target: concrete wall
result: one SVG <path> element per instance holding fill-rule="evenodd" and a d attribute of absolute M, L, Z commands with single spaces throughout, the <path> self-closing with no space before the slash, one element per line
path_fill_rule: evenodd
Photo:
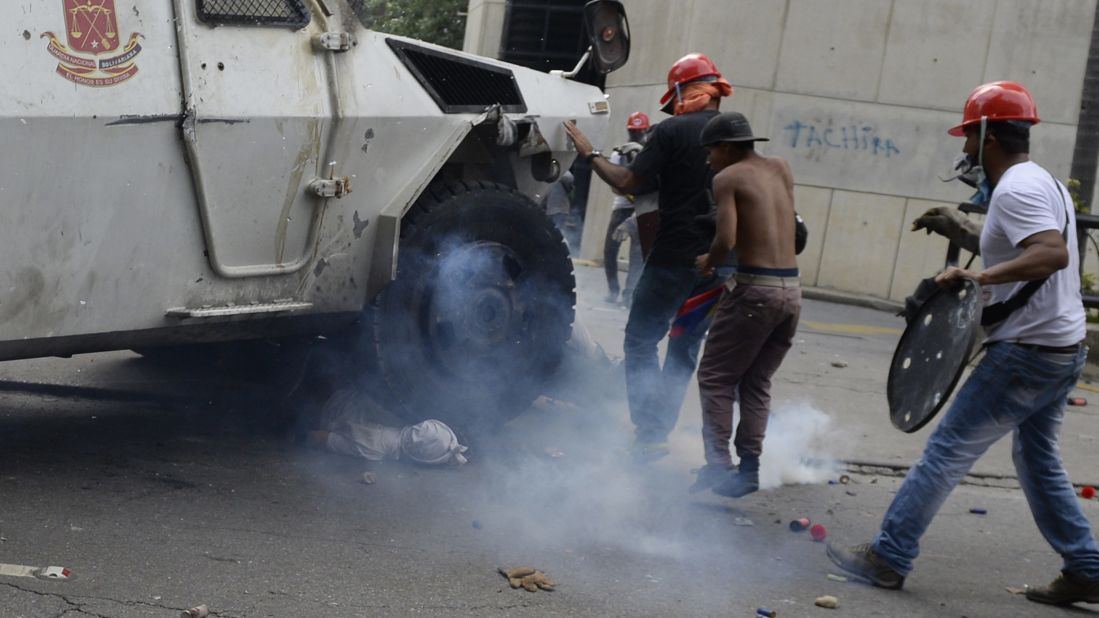
<path fill-rule="evenodd" d="M 773 138 L 760 150 L 789 159 L 798 184 L 797 205 L 810 226 L 812 242 L 800 259 L 806 284 L 900 299 L 910 292 L 916 280 L 941 268 L 946 246 L 942 239 L 908 232 L 910 222 L 928 207 L 962 201 L 972 192 L 959 183 L 940 183 L 962 142 L 945 134 L 945 129 L 958 122 L 965 97 L 976 84 L 997 79 L 1020 80 L 1034 92 L 1043 121 L 1033 132 L 1033 157 L 1062 178 L 1068 175 L 1095 2 L 1070 0 L 926 1 L 837 0 L 681 0 L 673 4 L 657 0 L 627 1 L 635 52 L 627 66 L 607 78 L 614 124 L 624 124 L 626 115 L 638 108 L 658 117 L 657 100 L 664 90 L 667 68 L 687 51 L 703 51 L 712 57 L 737 90 L 724 107 L 746 113 L 757 132 Z M 611 196 L 604 184 L 594 184 L 582 249 L 584 257 L 597 258 Z"/>
<path fill-rule="evenodd" d="M 811 243 L 799 260 L 806 284 L 902 300 L 919 278 L 937 272 L 945 258 L 946 241 L 908 231 L 912 220 L 930 206 L 962 202 L 972 192 L 959 182 L 941 183 L 963 142 L 946 134 L 946 129 L 959 122 L 965 97 L 977 84 L 1002 79 L 1022 81 L 1034 94 L 1042 121 L 1032 132 L 1032 157 L 1062 178 L 1068 177 L 1096 1 L 1088 0 L 760 0 L 625 0 L 633 38 L 632 58 L 625 67 L 607 77 L 614 126 L 624 127 L 627 115 L 638 109 L 659 120 L 658 102 L 670 64 L 686 53 L 701 50 L 714 60 L 737 91 L 722 107 L 746 114 L 756 133 L 772 137 L 759 150 L 789 159 L 797 182 L 797 207 L 810 227 Z M 594 179 L 581 249 L 584 258 L 598 259 L 613 196 L 603 183 Z"/>
<path fill-rule="evenodd" d="M 503 37 L 503 31 L 506 12 L 506 0 L 468 0 L 466 29 L 463 44 L 463 51 L 494 58 L 498 57 Z"/>

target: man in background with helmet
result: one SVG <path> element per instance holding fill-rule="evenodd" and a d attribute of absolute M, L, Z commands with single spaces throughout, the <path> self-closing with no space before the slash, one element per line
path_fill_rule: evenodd
<path fill-rule="evenodd" d="M 697 363 L 698 352 L 705 328 L 696 329 L 690 334 L 671 339 L 662 368 L 657 347 L 684 301 L 717 285 L 716 276 L 702 277 L 694 269 L 694 258 L 708 249 L 710 238 L 696 220 L 710 212 L 708 192 L 712 176 L 698 138 L 706 122 L 717 114 L 721 99 L 732 95 L 733 89 L 707 56 L 693 52 L 675 62 L 668 74 L 668 90 L 660 100 L 664 112 L 674 115 L 652 127 L 648 142 L 629 166 L 612 165 L 574 124 L 566 121 L 565 128 L 580 157 L 590 160 L 593 170 L 619 194 L 632 194 L 654 182 L 659 182 L 658 198 L 660 226 L 631 302 L 624 343 L 626 383 L 630 412 L 636 433 L 632 453 L 638 461 L 650 461 L 668 454 L 667 438 L 675 425 L 686 388 Z"/>
<path fill-rule="evenodd" d="M 619 302 L 620 289 L 618 279 L 618 255 L 621 244 L 616 235 L 619 226 L 636 213 L 640 216 L 658 210 L 655 188 L 643 194 L 617 194 L 613 202 L 611 218 L 605 235 L 604 254 L 604 267 L 608 285 L 608 294 L 605 301 L 613 304 Z M 647 134 L 650 127 L 649 117 L 644 112 L 636 111 L 627 118 L 627 128 L 629 141 L 615 148 L 609 158 L 611 164 L 629 166 L 647 141 Z M 628 305 L 632 292 L 632 285 L 635 281 L 634 270 L 642 268 L 640 263 L 635 264 L 631 256 L 628 278 L 625 290 L 621 295 L 621 302 Z M 631 255 L 635 253 L 631 248 Z"/>
<path fill-rule="evenodd" d="M 1013 431 L 1013 457 L 1020 483 L 1040 532 L 1064 560 L 1062 574 L 1049 585 L 1026 590 L 1028 600 L 1063 606 L 1078 602 L 1099 603 L 1099 548 L 1064 468 L 1057 443 L 1068 394 L 1077 381 L 1086 358 L 1085 318 L 1081 300 L 1077 244 L 1071 196 L 1051 173 L 1029 160 L 1029 130 L 1040 121 L 1032 96 L 1020 83 L 995 81 L 975 88 L 965 104 L 963 122 L 948 133 L 966 138 L 964 151 L 981 192 L 988 200 L 988 214 L 979 239 L 985 268 L 979 272 L 950 267 L 935 278 L 940 287 L 953 287 L 966 277 L 979 283 L 987 297 L 981 320 L 987 329 L 986 352 L 931 436 L 919 461 L 911 469 L 883 519 L 881 529 L 871 543 L 847 548 L 828 546 L 828 556 L 840 567 L 879 587 L 900 589 L 917 556 L 919 540 L 950 492 L 993 443 Z"/>

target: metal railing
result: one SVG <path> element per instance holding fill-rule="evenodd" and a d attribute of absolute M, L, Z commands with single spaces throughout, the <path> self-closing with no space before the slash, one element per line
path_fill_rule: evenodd
<path fill-rule="evenodd" d="M 1099 215 L 1080 213 L 1076 213 L 1076 223 L 1078 236 L 1078 240 L 1082 242 L 1089 238 L 1095 244 L 1095 239 L 1090 237 L 1090 230 L 1099 229 Z M 1099 309 L 1099 295 L 1095 294 L 1086 294 L 1082 292 L 1083 303 L 1086 308 L 1093 309 Z M 1096 245 L 1097 251 L 1099 251 L 1099 245 Z"/>

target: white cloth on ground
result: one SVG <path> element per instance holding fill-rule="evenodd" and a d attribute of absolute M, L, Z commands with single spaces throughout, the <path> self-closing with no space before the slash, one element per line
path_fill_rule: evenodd
<path fill-rule="evenodd" d="M 385 459 L 398 460 L 403 456 L 415 462 L 432 465 L 441 464 L 462 465 L 468 460 L 463 455 L 469 448 L 460 444 L 452 429 L 441 421 L 432 419 L 402 428 L 389 427 L 368 419 L 377 417 L 381 409 L 370 397 L 353 388 L 347 388 L 336 392 L 326 403 L 322 412 L 323 425 L 328 434 L 326 445 L 332 451 L 373 461 L 380 461 Z"/>

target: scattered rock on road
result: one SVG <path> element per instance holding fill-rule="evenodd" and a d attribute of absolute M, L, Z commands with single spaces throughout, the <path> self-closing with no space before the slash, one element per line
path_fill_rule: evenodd
<path fill-rule="evenodd" d="M 552 592 L 557 584 L 542 572 L 531 567 L 516 567 L 508 570 L 501 568 L 497 569 L 500 574 L 507 578 L 511 588 L 515 589 L 522 588 L 530 592 L 535 592 L 539 589 Z"/>

